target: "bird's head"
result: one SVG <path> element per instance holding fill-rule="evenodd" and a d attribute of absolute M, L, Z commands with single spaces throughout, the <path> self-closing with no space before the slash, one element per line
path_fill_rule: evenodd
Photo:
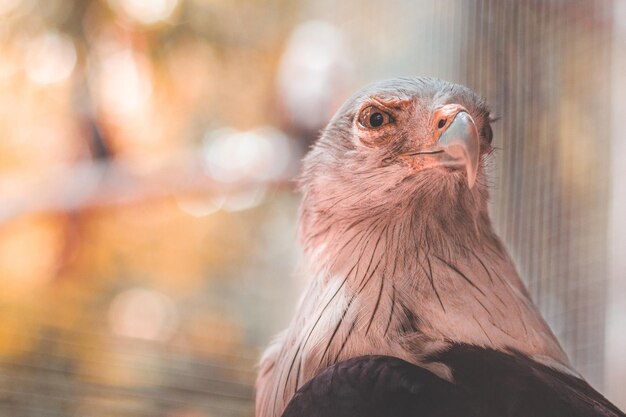
<path fill-rule="evenodd" d="M 485 183 L 485 164 L 492 151 L 492 134 L 489 111 L 483 100 L 466 87 L 435 79 L 419 77 L 395 79 L 376 83 L 358 92 L 339 109 L 305 159 L 301 183 L 304 194 L 302 217 L 304 231 L 307 235 L 307 222 L 318 223 L 326 216 L 337 221 L 347 217 L 372 216 L 398 209 L 407 212 L 450 214 L 466 211 L 462 216 L 474 216 L 486 210 L 487 194 Z"/>

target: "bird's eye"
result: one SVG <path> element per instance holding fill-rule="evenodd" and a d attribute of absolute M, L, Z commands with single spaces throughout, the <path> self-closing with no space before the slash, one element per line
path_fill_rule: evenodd
<path fill-rule="evenodd" d="M 369 106 L 362 110 L 359 116 L 358 121 L 361 126 L 368 129 L 376 129 L 381 127 L 393 121 L 392 117 L 386 112 L 377 107 L 372 105 L 373 106 Z"/>
<path fill-rule="evenodd" d="M 379 127 L 383 124 L 384 120 L 384 116 L 379 112 L 375 112 L 370 116 L 369 121 L 371 126 L 374 127 Z"/>
<path fill-rule="evenodd" d="M 489 123 L 488 122 L 482 130 L 482 135 L 485 140 L 490 144 L 492 143 L 493 136 L 493 132 L 491 127 Z"/>

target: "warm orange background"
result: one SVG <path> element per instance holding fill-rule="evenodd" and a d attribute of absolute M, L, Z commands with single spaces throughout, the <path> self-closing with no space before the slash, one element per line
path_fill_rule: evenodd
<path fill-rule="evenodd" d="M 295 275 L 297 195 L 291 181 L 303 153 L 334 110 L 353 90 L 374 79 L 399 75 L 429 75 L 465 83 L 486 97 L 501 120 L 494 127 L 498 156 L 493 175 L 493 216 L 535 298 L 578 368 L 598 387 L 626 406 L 620 385 L 626 374 L 609 356 L 626 345 L 621 334 L 623 271 L 612 227 L 626 227 L 615 219 L 615 200 L 626 177 L 613 174 L 623 141 L 612 123 L 626 106 L 619 93 L 626 84 L 617 66 L 626 48 L 619 1 L 426 0 L 422 1 L 230 0 L 0 0 L 0 416 L 147 416 L 192 417 L 253 415 L 254 364 L 272 335 L 287 324 L 303 280 Z"/>

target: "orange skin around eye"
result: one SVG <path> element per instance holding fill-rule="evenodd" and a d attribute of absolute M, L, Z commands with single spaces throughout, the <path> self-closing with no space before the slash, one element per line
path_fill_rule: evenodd
<path fill-rule="evenodd" d="M 361 132 L 359 136 L 361 142 L 368 147 L 379 147 L 390 142 L 394 137 L 393 132 L 397 119 L 395 115 L 411 102 L 407 100 L 393 100 L 387 101 L 377 98 L 372 97 L 366 103 L 362 105 L 358 113 L 355 124 Z M 375 113 L 382 113 L 384 120 L 380 126 L 371 126 L 369 118 Z"/>
<path fill-rule="evenodd" d="M 376 129 L 380 128 L 389 123 L 393 123 L 393 117 L 389 113 L 382 109 L 374 105 L 370 105 L 361 111 L 358 119 L 358 123 L 365 129 Z M 382 115 L 382 120 L 380 124 L 376 126 L 372 125 L 371 117 L 377 114 Z"/>
<path fill-rule="evenodd" d="M 360 139 L 363 144 L 369 147 L 379 147 L 389 142 L 393 136 L 392 131 L 394 120 L 390 113 L 375 105 L 368 105 L 360 111 L 356 124 L 361 132 Z M 377 113 L 381 114 L 383 117 L 383 122 L 378 126 L 372 126 L 370 120 L 371 116 Z"/>
<path fill-rule="evenodd" d="M 433 118 L 432 122 L 433 126 L 433 130 L 435 133 L 434 143 L 438 141 L 440 135 L 447 129 L 454 119 L 457 114 L 462 111 L 468 112 L 466 108 L 461 105 L 455 104 L 447 104 L 436 109 L 433 113 Z M 439 123 L 444 122 L 441 124 Z"/>

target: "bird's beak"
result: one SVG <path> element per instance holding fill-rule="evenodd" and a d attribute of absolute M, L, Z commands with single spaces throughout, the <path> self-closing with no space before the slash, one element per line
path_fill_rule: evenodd
<path fill-rule="evenodd" d="M 466 170 L 469 189 L 471 189 L 475 182 L 479 165 L 480 149 L 479 135 L 475 124 L 472 118 L 465 109 L 457 105 L 448 105 L 443 107 L 436 112 L 435 123 L 441 121 L 446 124 L 440 129 L 440 134 L 437 143 L 437 148 L 444 152 L 443 161 L 446 165 L 463 166 Z"/>

